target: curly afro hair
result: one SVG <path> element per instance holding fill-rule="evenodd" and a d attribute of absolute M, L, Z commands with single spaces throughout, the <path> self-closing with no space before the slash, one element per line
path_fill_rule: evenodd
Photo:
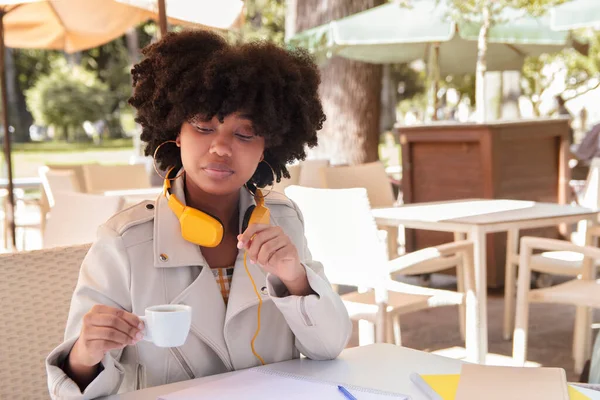
<path fill-rule="evenodd" d="M 317 131 L 321 129 L 325 118 L 318 94 L 320 76 L 317 67 L 308 53 L 300 49 L 286 50 L 268 42 L 256 42 L 238 45 L 230 44 L 218 34 L 201 30 L 167 34 L 162 40 L 143 49 L 145 59 L 133 67 L 132 72 L 134 91 L 129 103 L 138 110 L 136 120 L 142 127 L 141 141 L 146 142 L 145 155 L 153 155 L 157 147 L 163 142 L 176 139 L 183 123 L 199 115 L 209 120 L 216 116 L 221 121 L 231 113 L 241 111 L 250 115 L 256 133 L 265 139 L 265 159 L 272 168 L 275 174 L 263 162 L 249 181 L 260 188 L 272 184 L 275 178 L 279 183 L 282 177 L 290 177 L 285 165 L 295 160 L 304 160 L 306 156 L 305 148 L 317 146 Z M 156 161 L 163 170 L 173 166 L 181 166 L 180 150 L 175 146 L 165 146 L 158 152 Z"/>

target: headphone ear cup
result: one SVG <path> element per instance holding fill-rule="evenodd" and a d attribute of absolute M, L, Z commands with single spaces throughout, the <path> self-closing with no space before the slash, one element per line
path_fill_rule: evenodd
<path fill-rule="evenodd" d="M 251 205 L 245 212 L 242 224 L 242 228 L 241 233 L 245 232 L 248 227 L 250 219 L 254 210 L 256 206 L 255 205 Z"/>

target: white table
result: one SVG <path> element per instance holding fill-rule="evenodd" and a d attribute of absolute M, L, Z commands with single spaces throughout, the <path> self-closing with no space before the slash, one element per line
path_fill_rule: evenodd
<path fill-rule="evenodd" d="M 536 228 L 596 219 L 599 212 L 581 207 L 548 203 L 540 203 L 529 201 L 485 199 L 469 199 L 465 200 L 411 204 L 398 207 L 373 209 L 373 214 L 378 225 L 391 226 L 403 226 L 407 228 L 449 232 L 455 233 L 455 238 L 460 239 L 466 236 L 474 242 L 474 263 L 476 284 L 477 312 L 471 319 L 471 329 L 467 329 L 467 356 L 469 361 L 484 363 L 488 352 L 487 305 L 486 234 L 497 232 L 508 232 L 507 254 L 507 264 L 515 261 L 518 242 L 518 231 L 522 229 Z"/>
<path fill-rule="evenodd" d="M 149 188 L 137 189 L 115 190 L 101 192 L 99 193 L 105 196 L 118 196 L 123 197 L 123 208 L 127 208 L 145 200 L 150 200 L 154 201 L 163 190 L 163 187 L 151 187 Z"/>
<path fill-rule="evenodd" d="M 455 374 L 460 373 L 462 361 L 389 344 L 375 344 L 370 346 L 357 347 L 345 350 L 335 361 L 314 361 L 306 359 L 294 360 L 270 365 L 260 368 L 270 368 L 283 372 L 341 384 L 353 385 L 408 395 L 414 400 L 428 400 L 415 387 L 409 380 L 409 373 L 414 372 L 425 374 Z M 228 375 L 238 373 L 224 374 L 175 383 L 103 398 L 107 400 L 149 400 L 208 381 L 222 378 Z M 593 399 L 600 400 L 600 392 L 588 389 L 578 389 Z"/>
<path fill-rule="evenodd" d="M 27 177 L 23 178 L 13 178 L 13 187 L 23 189 L 38 189 L 41 184 L 41 178 L 37 177 Z M 0 178 L 0 188 L 4 189 L 8 189 L 8 179 L 4 178 Z"/>

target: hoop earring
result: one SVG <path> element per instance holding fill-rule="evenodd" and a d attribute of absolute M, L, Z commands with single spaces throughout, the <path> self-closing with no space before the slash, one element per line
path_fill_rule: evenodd
<path fill-rule="evenodd" d="M 271 165 L 266 161 L 263 159 L 261 162 L 263 162 L 268 166 L 272 173 L 273 177 L 273 183 L 274 181 L 275 183 L 276 176 L 275 172 Z M 256 197 L 256 195 L 248 186 L 245 182 L 244 186 L 249 193 L 254 197 Z M 263 198 L 268 196 L 272 191 L 274 186 L 274 183 L 273 184 L 269 190 L 266 194 L 263 194 Z M 259 161 L 259 166 L 260 164 L 261 163 Z M 256 185 L 254 185 L 257 189 Z"/>
<path fill-rule="evenodd" d="M 153 156 L 153 166 L 156 173 L 164 180 L 168 179 L 172 181 L 176 180 L 177 179 L 182 176 L 185 172 L 182 167 L 182 170 L 176 177 L 172 178 L 167 178 L 168 174 L 168 173 L 164 176 L 160 173 L 157 167 L 156 160 L 156 156 L 158 152 L 159 149 L 164 145 L 168 143 L 174 143 L 176 144 L 177 142 L 173 140 L 167 140 L 160 144 L 155 150 Z"/>

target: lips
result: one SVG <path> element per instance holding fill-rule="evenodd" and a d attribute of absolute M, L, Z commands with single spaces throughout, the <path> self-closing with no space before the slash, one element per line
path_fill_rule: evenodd
<path fill-rule="evenodd" d="M 210 177 L 220 179 L 225 178 L 231 176 L 234 172 L 228 165 L 221 163 L 210 163 L 202 168 L 205 173 Z"/>

